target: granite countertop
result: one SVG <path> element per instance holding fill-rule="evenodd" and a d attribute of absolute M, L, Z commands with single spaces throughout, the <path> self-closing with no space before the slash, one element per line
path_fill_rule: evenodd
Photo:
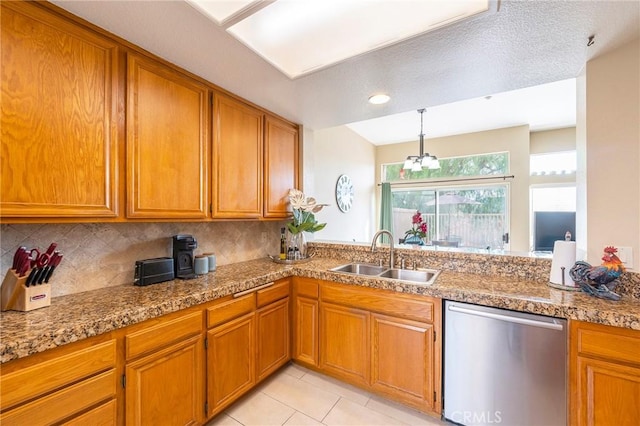
<path fill-rule="evenodd" d="M 521 311 L 579 320 L 640 330 L 640 303 L 636 300 L 624 298 L 615 302 L 597 299 L 582 293 L 559 290 L 542 283 L 515 278 L 442 271 L 434 284 L 429 286 L 413 285 L 394 280 L 330 272 L 329 269 L 350 262 L 343 259 L 319 258 L 293 266 L 278 264 L 266 259 L 262 259 L 228 265 L 219 266 L 216 271 L 192 280 L 179 280 L 142 287 L 130 285 L 106 288 L 54 298 L 50 306 L 29 312 L 2 312 L 0 319 L 0 363 L 6 362 L 89 337 L 111 331 L 255 287 L 271 281 L 295 275 L 414 294 L 418 294 Z"/>

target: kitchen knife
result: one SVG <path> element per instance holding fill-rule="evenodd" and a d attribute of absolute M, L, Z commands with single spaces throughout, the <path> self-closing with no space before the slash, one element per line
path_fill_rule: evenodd
<path fill-rule="evenodd" d="M 29 252 L 25 249 L 19 254 L 18 259 L 16 264 L 17 266 L 15 270 L 18 275 L 20 278 L 24 276 L 28 270 L 30 266 L 30 261 Z"/>
<path fill-rule="evenodd" d="M 53 255 L 48 269 L 45 277 L 44 280 L 45 283 L 49 283 L 48 282 L 57 266 L 59 265 L 62 259 L 63 256 L 64 255 L 56 251 Z"/>
<path fill-rule="evenodd" d="M 45 272 L 46 267 L 38 267 L 37 270 L 36 274 L 33 278 L 32 285 L 37 285 L 42 283 L 44 278 Z"/>
<path fill-rule="evenodd" d="M 17 270 L 21 265 L 24 253 L 25 250 L 26 252 L 26 247 L 22 246 L 16 250 L 16 251 L 13 258 L 12 269 Z"/>
<path fill-rule="evenodd" d="M 35 276 L 37 275 L 38 269 L 36 268 L 32 268 L 25 282 L 25 286 L 28 287 L 31 285 L 34 280 Z"/>

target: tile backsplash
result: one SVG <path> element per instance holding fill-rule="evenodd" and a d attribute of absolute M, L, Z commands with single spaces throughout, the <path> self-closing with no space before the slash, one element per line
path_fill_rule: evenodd
<path fill-rule="evenodd" d="M 11 266 L 14 252 L 19 246 L 36 247 L 46 249 L 51 242 L 56 242 L 60 251 L 64 254 L 63 260 L 51 279 L 53 297 L 124 284 L 133 284 L 135 260 L 167 256 L 172 257 L 172 236 L 178 234 L 189 234 L 194 236 L 199 244 L 194 253 L 215 252 L 218 266 L 262 257 L 279 252 L 280 229 L 285 222 L 234 221 L 230 222 L 186 223 L 97 223 L 53 224 L 0 224 L 1 270 L 2 278 Z"/>

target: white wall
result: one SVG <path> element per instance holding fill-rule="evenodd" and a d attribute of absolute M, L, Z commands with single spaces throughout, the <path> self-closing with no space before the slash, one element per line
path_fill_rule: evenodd
<path fill-rule="evenodd" d="M 640 75 L 640 38 L 614 51 L 589 61 L 586 70 L 586 189 L 588 242 L 587 260 L 593 263 L 599 263 L 603 248 L 608 245 L 632 247 L 634 252 L 634 269 L 640 269 Z"/>
<path fill-rule="evenodd" d="M 531 132 L 530 137 L 530 153 L 534 154 L 569 151 L 576 150 L 576 127 L 568 127 L 568 128 Z"/>
<path fill-rule="evenodd" d="M 314 239 L 365 242 L 370 241 L 377 226 L 375 219 L 375 189 L 376 185 L 374 172 L 375 158 L 375 146 L 345 126 L 331 128 L 313 131 L 312 139 L 305 139 L 304 149 L 313 153 L 313 170 L 308 169 L 309 164 L 305 164 L 305 180 L 313 178 L 313 186 L 305 185 L 305 195 L 315 197 L 318 202 L 332 204 L 317 214 L 317 220 L 328 223 L 325 229 L 314 234 Z M 343 174 L 349 175 L 354 185 L 355 191 L 353 206 L 349 212 L 343 213 L 338 209 L 335 198 L 335 188 L 338 177 Z M 311 136 L 305 133 L 305 138 Z M 309 157 L 305 154 L 305 161 Z"/>

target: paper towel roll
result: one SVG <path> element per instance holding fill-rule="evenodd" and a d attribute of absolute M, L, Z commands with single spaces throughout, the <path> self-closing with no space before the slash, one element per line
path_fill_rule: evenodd
<path fill-rule="evenodd" d="M 550 274 L 550 282 L 554 284 L 563 285 L 569 287 L 576 287 L 575 283 L 569 275 L 570 268 L 573 267 L 576 261 L 576 243 L 573 241 L 563 241 L 559 240 L 554 243 L 553 255 Z M 564 268 L 564 284 L 563 281 L 563 266 Z"/>

